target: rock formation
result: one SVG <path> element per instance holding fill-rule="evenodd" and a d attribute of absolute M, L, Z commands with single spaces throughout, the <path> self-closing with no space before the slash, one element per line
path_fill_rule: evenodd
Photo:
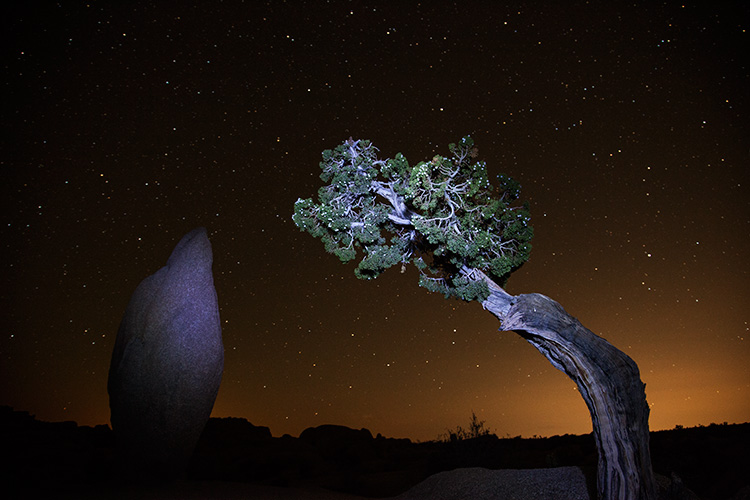
<path fill-rule="evenodd" d="M 522 470 L 489 470 L 481 468 L 465 468 L 442 472 L 435 474 L 393 500 L 461 500 L 465 499 L 482 500 L 527 500 L 544 499 L 567 500 L 588 500 L 596 497 L 588 491 L 587 480 L 580 468 L 574 467 L 559 467 L 561 468 Z"/>
<path fill-rule="evenodd" d="M 198 228 L 185 235 L 175 248 L 164 267 L 142 281 L 131 297 L 118 331 L 110 367 L 108 385 L 112 426 L 115 433 L 124 476 L 132 480 L 173 478 L 183 474 L 195 446 L 210 415 L 222 377 L 224 356 L 217 298 L 212 275 L 212 252 L 205 228 Z"/>

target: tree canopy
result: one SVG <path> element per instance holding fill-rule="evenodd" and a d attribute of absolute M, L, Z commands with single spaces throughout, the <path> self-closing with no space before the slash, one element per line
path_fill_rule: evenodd
<path fill-rule="evenodd" d="M 322 240 L 327 251 L 348 262 L 362 256 L 355 273 L 359 278 L 372 279 L 394 265 L 401 265 L 402 273 L 409 262 L 420 270 L 420 286 L 466 300 L 484 300 L 489 294 L 488 286 L 478 270 L 503 285 L 512 272 L 529 259 L 533 233 L 527 204 L 519 205 L 520 184 L 509 176 L 498 175 L 494 186 L 489 180 L 485 162 L 476 160 L 479 152 L 469 136 L 449 145 L 449 156 L 437 156 L 411 166 L 401 152 L 390 159 L 377 159 L 377 149 L 370 141 L 349 139 L 333 149 L 323 151 L 320 177 L 325 184 L 318 190 L 317 203 L 311 198 L 296 200 L 293 220 L 299 228 Z"/>

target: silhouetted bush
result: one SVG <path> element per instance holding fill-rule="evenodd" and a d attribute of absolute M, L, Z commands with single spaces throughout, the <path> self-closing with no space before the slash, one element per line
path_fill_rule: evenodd
<path fill-rule="evenodd" d="M 438 436 L 438 440 L 451 442 L 482 437 L 490 435 L 491 433 L 490 429 L 485 427 L 485 421 L 480 421 L 472 410 L 472 415 L 468 429 L 464 429 L 459 425 L 453 430 L 448 429 L 446 434 Z"/>

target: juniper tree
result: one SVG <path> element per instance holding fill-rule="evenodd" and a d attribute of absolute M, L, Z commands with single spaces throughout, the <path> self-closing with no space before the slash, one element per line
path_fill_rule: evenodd
<path fill-rule="evenodd" d="M 297 226 L 322 240 L 327 251 L 347 262 L 363 255 L 354 273 L 361 278 L 372 279 L 393 265 L 414 263 L 420 271 L 420 286 L 466 300 L 485 300 L 489 294 L 488 286 L 473 270 L 480 270 L 501 283 L 530 257 L 532 232 L 528 207 L 515 205 L 520 193 L 520 185 L 509 176 L 499 175 L 496 188 L 489 181 L 485 162 L 475 161 L 477 151 L 471 138 L 465 137 L 458 143 L 449 145 L 450 157 L 435 156 L 412 167 L 401 153 L 386 161 L 377 159 L 375 147 L 368 141 L 346 141 L 335 149 L 323 151 L 321 180 L 328 183 L 318 191 L 318 204 L 311 199 L 297 200 L 293 219 Z"/>
<path fill-rule="evenodd" d="M 649 451 L 648 406 L 637 365 L 631 358 L 581 325 L 554 300 L 536 293 L 511 296 L 502 288 L 511 273 L 529 259 L 533 232 L 528 205 L 519 203 L 520 185 L 509 176 L 499 175 L 491 182 L 484 162 L 477 160 L 477 150 L 470 136 L 448 146 L 449 156 L 437 156 L 411 166 L 402 153 L 385 160 L 377 158 L 377 150 L 368 140 L 348 140 L 323 154 L 321 179 L 325 184 L 317 192 L 317 202 L 310 198 L 296 200 L 293 219 L 297 227 L 322 240 L 326 250 L 345 262 L 360 259 L 354 273 L 361 279 L 374 279 L 390 267 L 414 264 L 419 270 L 419 284 L 430 290 L 468 301 L 477 300 L 501 321 L 501 329 L 518 333 L 537 348 L 551 363 L 575 381 L 589 409 L 599 454 L 598 497 L 611 500 L 654 499 L 656 492 Z"/>

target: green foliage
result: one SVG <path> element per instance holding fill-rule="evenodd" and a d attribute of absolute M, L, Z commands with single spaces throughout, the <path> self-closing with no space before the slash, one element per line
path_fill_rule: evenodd
<path fill-rule="evenodd" d="M 346 262 L 362 257 L 354 273 L 361 278 L 370 280 L 394 265 L 413 262 L 420 271 L 420 284 L 430 290 L 466 300 L 484 300 L 489 292 L 487 284 L 469 271 L 476 269 L 483 271 L 502 285 L 511 273 L 529 259 L 533 234 L 528 207 L 515 205 L 520 195 L 520 184 L 504 174 L 497 177 L 498 187 L 491 186 L 485 162 L 475 160 L 478 152 L 469 136 L 449 145 L 450 157 L 438 156 L 411 166 L 401 152 L 391 159 L 378 160 L 377 150 L 369 141 L 349 139 L 332 150 L 324 150 L 320 164 L 322 181 L 326 184 L 319 189 L 317 203 L 310 199 L 297 199 L 293 220 L 300 229 L 322 240 L 326 250 Z"/>

